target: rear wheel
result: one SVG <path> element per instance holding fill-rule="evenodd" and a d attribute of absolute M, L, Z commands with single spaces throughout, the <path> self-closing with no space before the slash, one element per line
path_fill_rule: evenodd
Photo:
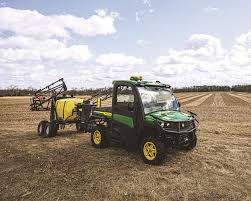
<path fill-rule="evenodd" d="M 100 128 L 101 127 L 99 127 L 95 129 L 94 132 L 91 133 L 91 140 L 92 146 L 94 146 L 96 148 L 104 148 L 108 146 L 107 136 L 106 135 L 105 130 Z"/>
<path fill-rule="evenodd" d="M 38 136 L 43 136 L 45 131 L 45 125 L 49 122 L 47 121 L 40 121 L 39 125 L 38 123 L 37 132 Z"/>
<path fill-rule="evenodd" d="M 158 165 L 164 160 L 165 156 L 165 148 L 164 143 L 163 143 L 159 140 L 153 137 L 147 137 L 143 139 L 141 146 L 141 154 L 144 162 L 148 164 L 157 165 Z"/>
<path fill-rule="evenodd" d="M 45 126 L 44 137 L 52 137 L 56 136 L 57 132 L 57 124 L 54 122 L 47 122 Z"/>

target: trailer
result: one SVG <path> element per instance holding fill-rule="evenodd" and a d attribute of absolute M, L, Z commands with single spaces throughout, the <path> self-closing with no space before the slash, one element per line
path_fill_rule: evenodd
<path fill-rule="evenodd" d="M 101 106 L 101 101 L 107 99 L 111 97 L 111 90 L 103 91 L 102 93 L 92 94 L 88 99 L 78 98 L 67 94 L 67 86 L 62 78 L 36 91 L 33 96 L 30 100 L 30 111 L 50 111 L 49 120 L 43 120 L 39 122 L 37 129 L 37 134 L 41 137 L 52 137 L 56 136 L 59 129 L 64 129 L 66 125 L 75 124 L 76 130 L 84 132 L 86 131 L 87 117 L 86 113 L 90 107 L 96 108 Z"/>

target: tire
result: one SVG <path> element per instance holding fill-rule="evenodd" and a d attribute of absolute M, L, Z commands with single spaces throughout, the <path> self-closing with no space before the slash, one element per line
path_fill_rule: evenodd
<path fill-rule="evenodd" d="M 105 130 L 103 127 L 103 129 L 100 127 L 96 127 L 98 128 L 95 128 L 93 132 L 91 134 L 91 140 L 92 146 L 94 146 L 96 148 L 103 148 L 108 147 L 108 142 Z"/>
<path fill-rule="evenodd" d="M 45 132 L 44 134 L 45 130 L 45 125 L 49 122 L 47 121 L 43 120 L 45 121 L 40 121 L 39 125 L 38 123 L 37 132 L 38 136 L 42 136 L 40 137 L 44 136 Z"/>
<path fill-rule="evenodd" d="M 42 137 L 55 137 L 57 133 L 57 124 L 54 122 L 47 122 L 45 126 L 44 136 Z"/>
<path fill-rule="evenodd" d="M 182 147 L 183 150 L 187 150 L 187 151 L 191 150 L 195 148 L 197 144 L 197 136 L 194 132 L 192 135 L 192 139 L 190 139 L 190 141 L 188 145 L 189 146 Z"/>
<path fill-rule="evenodd" d="M 143 139 L 143 140 L 140 147 L 141 151 L 141 155 L 144 162 L 144 163 L 154 165 L 159 165 L 165 158 L 165 148 L 164 143 L 157 139 L 151 136 Z"/>
<path fill-rule="evenodd" d="M 76 123 L 76 130 L 79 132 L 86 132 L 84 127 L 81 123 L 77 122 L 79 123 Z"/>

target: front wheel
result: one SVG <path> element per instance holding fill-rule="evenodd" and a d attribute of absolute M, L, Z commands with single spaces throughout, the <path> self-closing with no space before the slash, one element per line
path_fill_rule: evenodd
<path fill-rule="evenodd" d="M 184 145 L 182 147 L 183 150 L 187 150 L 188 151 L 194 149 L 194 148 L 197 144 L 197 136 L 194 132 L 189 138 L 188 142 Z"/>
<path fill-rule="evenodd" d="M 165 148 L 164 143 L 157 139 L 153 137 L 147 137 L 143 139 L 141 146 L 141 155 L 143 159 L 143 161 L 147 164 L 158 165 L 164 160 L 165 156 Z"/>
<path fill-rule="evenodd" d="M 196 147 L 197 143 L 197 136 L 194 132 L 193 137 L 194 138 L 192 138 L 189 146 L 188 147 L 189 151 L 190 150 Z"/>

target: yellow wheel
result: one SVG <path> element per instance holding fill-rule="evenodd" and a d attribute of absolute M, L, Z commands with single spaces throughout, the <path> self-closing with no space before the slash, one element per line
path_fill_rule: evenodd
<path fill-rule="evenodd" d="M 144 155 L 146 159 L 151 161 L 155 159 L 157 154 L 157 150 L 156 145 L 152 142 L 146 142 L 144 145 L 143 149 Z"/>
<path fill-rule="evenodd" d="M 97 145 L 99 145 L 101 142 L 101 137 L 102 139 L 101 134 L 99 130 L 95 130 L 93 134 L 93 142 Z"/>
<path fill-rule="evenodd" d="M 157 165 L 161 163 L 164 160 L 165 156 L 165 147 L 163 142 L 159 139 L 158 139 L 153 136 L 149 136 L 144 138 L 141 144 L 141 153 L 143 161 L 148 164 Z"/>
<path fill-rule="evenodd" d="M 104 148 L 108 146 L 109 144 L 108 140 L 106 134 L 107 136 L 106 132 L 105 127 L 97 126 L 98 127 L 94 130 L 95 131 L 91 133 L 91 138 L 92 146 L 94 146 L 96 148 Z"/>

